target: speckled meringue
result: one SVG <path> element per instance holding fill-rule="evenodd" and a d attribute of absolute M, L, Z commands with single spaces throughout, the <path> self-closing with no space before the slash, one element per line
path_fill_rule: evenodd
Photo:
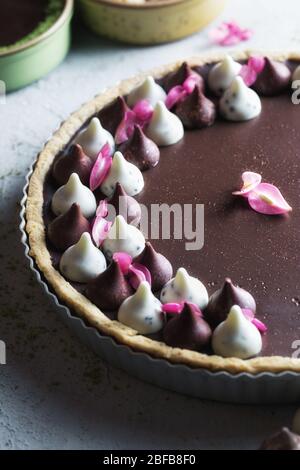
<path fill-rule="evenodd" d="M 118 320 L 122 323 L 134 329 L 141 334 L 150 334 L 158 332 L 163 328 L 164 322 L 164 316 L 161 307 L 161 303 L 153 294 L 150 286 L 147 281 L 140 282 L 140 284 L 136 292 L 125 300 L 122 304 L 118 312 Z"/>
<path fill-rule="evenodd" d="M 157 84 L 152 76 L 148 76 L 141 85 L 134 89 L 128 96 L 127 101 L 129 106 L 133 107 L 138 101 L 146 99 L 154 108 L 158 101 L 164 101 L 166 97 L 166 93 L 161 86 Z"/>
<path fill-rule="evenodd" d="M 121 152 L 117 151 L 114 155 L 111 167 L 107 176 L 103 182 L 101 186 L 101 190 L 106 196 L 110 197 L 114 193 L 116 185 L 119 182 L 127 194 L 127 195 L 132 196 L 136 195 L 141 192 L 144 186 L 144 181 L 143 176 L 140 170 L 134 165 L 126 160 Z"/>
<path fill-rule="evenodd" d="M 239 73 L 242 67 L 239 63 L 234 61 L 232 57 L 227 54 L 224 59 L 220 62 L 213 66 L 208 75 L 208 83 L 211 90 L 217 95 L 222 95 L 225 91 L 231 84 L 233 80 Z"/>
<path fill-rule="evenodd" d="M 161 292 L 160 300 L 164 303 L 178 302 L 185 301 L 196 304 L 200 309 L 204 309 L 208 303 L 208 294 L 206 289 L 202 282 L 196 278 L 191 276 L 187 273 L 186 269 L 181 267 L 177 271 L 175 277 L 170 280 L 163 288 Z"/>
<path fill-rule="evenodd" d="M 300 65 L 298 65 L 294 71 L 292 75 L 292 81 L 299 80 L 300 80 Z"/>
<path fill-rule="evenodd" d="M 149 124 L 146 130 L 146 135 L 155 142 L 158 146 L 166 146 L 171 145 L 176 143 L 182 139 L 184 135 L 184 130 L 183 125 L 181 121 L 174 113 L 170 112 L 162 101 L 159 101 L 156 105 L 151 119 Z"/>
<path fill-rule="evenodd" d="M 94 195 L 91 190 L 82 184 L 79 177 L 76 173 L 72 173 L 67 183 L 59 188 L 53 195 L 51 204 L 52 210 L 56 216 L 63 214 L 69 210 L 73 203 L 77 203 L 79 205 L 82 212 L 84 216 L 88 218 L 94 216 L 96 209 L 96 200 Z"/>
<path fill-rule="evenodd" d="M 262 339 L 259 331 L 245 316 L 239 306 L 235 305 L 231 309 L 225 321 L 218 325 L 213 334 L 212 341 L 212 347 L 215 354 L 225 357 L 234 357 L 242 359 L 247 359 L 256 355 L 259 354 L 262 348 Z"/>
<path fill-rule="evenodd" d="M 234 121 L 246 121 L 257 117 L 261 111 L 261 102 L 259 97 L 255 91 L 246 86 L 241 76 L 233 79 L 233 80 L 229 88 L 225 92 L 220 101 L 220 109 L 221 113 L 227 120 Z"/>
<path fill-rule="evenodd" d="M 67 249 L 63 254 L 60 261 L 60 271 L 69 280 L 82 283 L 90 281 L 95 278 L 106 269 L 106 261 L 102 252 L 93 244 L 89 232 L 84 232 L 76 244 Z"/>
<path fill-rule="evenodd" d="M 98 154 L 104 145 L 108 143 L 113 153 L 115 148 L 115 144 L 113 136 L 105 129 L 102 126 L 99 119 L 97 117 L 93 117 L 86 128 L 77 136 L 75 142 L 81 145 L 85 153 L 91 158 L 95 160 Z"/>
<path fill-rule="evenodd" d="M 118 215 L 115 219 L 113 224 L 110 229 L 106 238 L 103 243 L 103 250 L 107 258 L 111 259 L 113 254 L 119 252 L 123 252 L 127 253 L 134 258 L 140 254 L 144 250 L 145 246 L 145 239 L 141 231 L 132 225 L 127 224 L 123 216 Z"/>
<path fill-rule="evenodd" d="M 300 435 L 300 407 L 296 412 L 293 419 L 292 426 L 292 431 L 295 433 Z"/>

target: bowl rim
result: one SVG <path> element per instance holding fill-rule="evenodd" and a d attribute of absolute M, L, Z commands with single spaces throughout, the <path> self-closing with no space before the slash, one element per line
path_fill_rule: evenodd
<path fill-rule="evenodd" d="M 52 26 L 43 33 L 23 44 L 14 46 L 10 48 L 6 51 L 0 53 L 0 58 L 9 56 L 30 48 L 38 44 L 49 37 L 57 31 L 67 20 L 71 16 L 73 12 L 74 0 L 65 0 L 65 4 L 61 13 L 57 19 L 52 25 Z"/>
<path fill-rule="evenodd" d="M 150 3 L 140 4 L 133 4 L 121 3 L 120 0 L 89 0 L 89 2 L 98 4 L 109 7 L 116 8 L 120 8 L 134 10 L 146 10 L 163 8 L 171 7 L 171 6 L 183 3 L 188 0 L 154 0 Z M 206 0 L 198 0 L 199 3 L 202 3 Z"/>

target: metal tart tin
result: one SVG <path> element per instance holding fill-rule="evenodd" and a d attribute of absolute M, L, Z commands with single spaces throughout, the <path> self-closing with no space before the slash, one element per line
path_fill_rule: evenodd
<path fill-rule="evenodd" d="M 91 30 L 97 34 L 121 41 L 136 44 L 149 44 L 162 43 L 176 40 L 184 37 L 196 32 L 205 26 L 215 18 L 223 9 L 227 0 L 158 0 L 141 4 L 129 4 L 123 3 L 118 0 L 78 0 L 79 10 L 84 22 Z"/>
<path fill-rule="evenodd" d="M 25 229 L 26 222 L 25 217 L 25 210 L 29 181 L 34 165 L 26 177 L 26 183 L 23 189 L 23 197 L 21 201 L 20 223 L 21 239 L 31 269 L 35 274 L 38 282 L 53 302 L 53 307 L 60 317 L 77 335 L 85 344 L 93 349 L 95 353 L 114 366 L 123 370 L 140 379 L 163 388 L 187 395 L 199 398 L 225 402 L 251 404 L 292 403 L 299 403 L 300 391 L 300 373 L 291 372 L 273 373 L 265 372 L 254 375 L 248 373 L 232 374 L 225 371 L 213 372 L 200 368 L 193 368 L 180 364 L 173 364 L 164 359 L 154 358 L 145 353 L 135 351 L 127 346 L 119 344 L 111 337 L 100 334 L 98 330 L 88 325 L 61 303 L 55 294 L 44 280 L 36 267 L 33 259 L 30 255 L 30 249 L 27 235 Z"/>
<path fill-rule="evenodd" d="M 73 0 L 65 0 L 65 4 L 64 8 L 56 22 L 44 33 L 37 37 L 21 45 L 10 49 L 6 52 L 0 52 L 0 80 L 4 82 L 6 91 L 12 91 L 23 87 L 41 78 L 61 63 L 69 51 L 71 34 L 71 30 L 70 25 L 73 12 Z"/>

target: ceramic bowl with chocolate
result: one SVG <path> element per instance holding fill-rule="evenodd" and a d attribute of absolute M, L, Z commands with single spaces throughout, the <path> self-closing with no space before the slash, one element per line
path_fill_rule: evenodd
<path fill-rule="evenodd" d="M 119 344 L 172 364 L 183 364 L 194 369 L 235 374 L 300 372 L 300 359 L 297 355 L 300 339 L 300 265 L 299 261 L 300 223 L 300 157 L 299 140 L 300 126 L 297 82 L 300 78 L 300 55 L 242 54 L 234 58 L 227 56 L 199 58 L 169 65 L 146 75 L 130 79 L 96 97 L 71 116 L 50 139 L 38 157 L 28 184 L 25 213 L 27 242 L 37 270 L 61 304 L 69 308 L 71 313 Z M 204 209 L 203 244 L 187 244 L 184 236 L 175 236 L 175 221 L 171 225 L 171 237 L 153 235 L 151 219 L 145 232 L 145 210 L 154 206 L 171 208 L 175 205 L 189 209 L 187 219 L 196 221 L 199 204 Z"/>

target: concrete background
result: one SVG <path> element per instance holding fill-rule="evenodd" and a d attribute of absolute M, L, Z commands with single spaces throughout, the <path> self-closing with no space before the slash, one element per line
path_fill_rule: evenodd
<path fill-rule="evenodd" d="M 0 105 L 0 309 L 0 339 L 5 341 L 7 346 L 7 365 L 0 365 L 0 449 L 7 449 L 185 449 L 241 449 L 256 448 L 264 437 L 282 425 L 289 425 L 295 406 L 237 406 L 206 402 L 164 391 L 136 380 L 106 364 L 83 346 L 59 320 L 50 302 L 35 281 L 24 258 L 18 228 L 19 202 L 26 172 L 45 141 L 68 115 L 104 87 L 150 67 L 211 49 L 207 36 L 208 29 L 177 43 L 147 48 L 129 47 L 98 38 L 83 30 L 76 32 L 72 50 L 66 61 L 52 74 L 29 87 L 8 96 L 6 105 Z M 275 49 L 300 49 L 299 1 L 232 0 L 215 25 L 222 20 L 236 19 L 242 25 L 254 29 L 253 39 L 239 46 Z"/>

